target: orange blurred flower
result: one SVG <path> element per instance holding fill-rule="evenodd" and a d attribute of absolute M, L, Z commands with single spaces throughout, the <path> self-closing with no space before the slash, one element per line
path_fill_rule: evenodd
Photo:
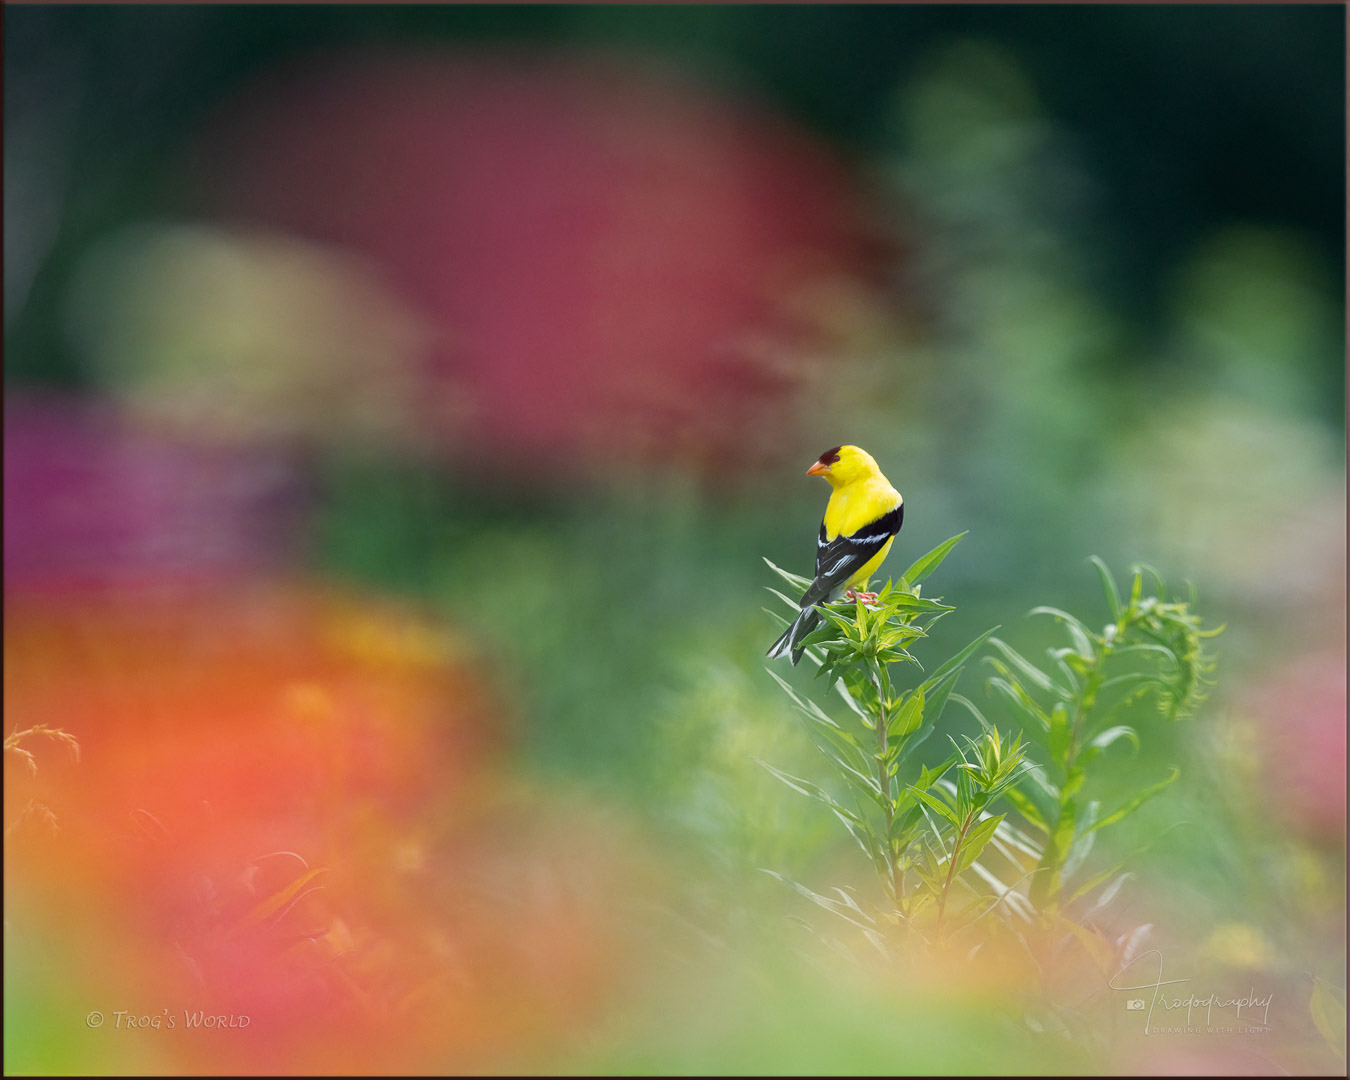
<path fill-rule="evenodd" d="M 79 741 L 78 763 L 42 731 L 23 737 L 6 757 L 6 901 L 10 942 L 39 957 L 62 991 L 140 1015 L 168 1010 L 179 1022 L 153 1046 L 182 1071 L 289 1072 L 469 1071 L 506 1058 L 521 1039 L 549 1037 L 590 1014 L 615 986 L 619 953 L 606 899 L 624 886 L 625 860 L 611 833 L 562 801 L 544 813 L 533 795 L 511 791 L 498 764 L 508 741 L 501 705 L 458 636 L 417 613 L 361 597 L 294 588 L 254 587 L 183 594 L 87 593 L 65 602 L 19 593 L 6 599 L 5 714 L 22 730 L 45 724 Z M 185 1028 L 184 1014 L 249 1018 L 234 1029 Z"/>

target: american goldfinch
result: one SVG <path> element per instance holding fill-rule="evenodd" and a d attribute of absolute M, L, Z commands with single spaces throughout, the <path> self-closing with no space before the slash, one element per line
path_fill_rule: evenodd
<path fill-rule="evenodd" d="M 832 486 L 818 538 L 814 579 L 801 599 L 801 612 L 766 654 L 773 659 L 790 653 L 792 665 L 797 665 L 804 650 L 801 642 L 818 626 L 822 618 L 815 605 L 836 601 L 842 596 L 872 599 L 874 595 L 858 592 L 884 560 L 903 521 L 903 498 L 881 472 L 875 460 L 865 451 L 855 445 L 842 445 L 826 451 L 807 471 L 807 475 L 823 476 Z"/>

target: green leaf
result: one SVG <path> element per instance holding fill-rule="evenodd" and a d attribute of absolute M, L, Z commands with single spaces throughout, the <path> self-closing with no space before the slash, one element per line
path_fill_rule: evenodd
<path fill-rule="evenodd" d="M 926 842 L 919 846 L 919 856 L 913 864 L 915 869 L 928 887 L 928 892 L 939 893 L 942 889 L 942 883 L 945 873 L 943 869 L 946 859 L 946 853 L 944 849 L 940 860 Z"/>
<path fill-rule="evenodd" d="M 878 652 L 878 659 L 886 663 L 912 663 L 922 671 L 922 666 L 919 661 L 904 649 L 892 648 Z"/>
<path fill-rule="evenodd" d="M 888 734 L 897 738 L 902 738 L 917 730 L 924 720 L 925 696 L 922 686 L 907 696 L 902 706 L 892 715 L 888 725 Z"/>
<path fill-rule="evenodd" d="M 832 625 L 837 629 L 836 634 L 840 633 L 854 640 L 861 640 L 861 635 L 855 621 L 849 616 L 840 614 L 829 609 L 821 607 L 819 609 L 823 615 L 823 624 L 828 627 Z"/>
<path fill-rule="evenodd" d="M 956 781 L 958 813 L 964 813 L 971 807 L 973 792 L 971 776 L 972 767 L 964 760 L 957 764 Z"/>
<path fill-rule="evenodd" d="M 1125 864 L 1121 862 L 1114 865 L 1088 879 L 1074 890 L 1069 899 L 1070 904 L 1087 895 L 1096 888 L 1120 872 Z M 1123 873 L 1121 879 L 1133 876 L 1128 873 Z M 1119 882 L 1113 887 L 1119 889 Z M 1098 904 L 1105 905 L 1099 899 Z"/>
<path fill-rule="evenodd" d="M 1166 679 L 1154 673 L 1148 672 L 1129 672 L 1104 680 L 1100 686 L 1098 691 L 1105 691 L 1121 685 L 1152 683 L 1164 686 L 1168 683 Z"/>
<path fill-rule="evenodd" d="M 946 613 L 956 609 L 952 606 L 943 604 L 933 599 L 904 593 L 897 593 L 891 598 L 891 602 L 897 609 L 912 612 L 939 612 Z"/>
<path fill-rule="evenodd" d="M 1071 689 L 1075 697 L 1080 691 L 1079 676 L 1086 674 L 1090 666 L 1090 662 L 1072 648 L 1067 646 L 1048 650 L 1048 655 L 1054 660 L 1057 667 L 1065 677 L 1066 683 Z"/>
<path fill-rule="evenodd" d="M 981 634 L 939 666 L 921 685 L 925 691 L 930 692 L 945 678 L 954 672 L 958 672 L 969 658 L 999 627 L 995 626 Z M 932 718 L 936 722 L 937 716 Z"/>
<path fill-rule="evenodd" d="M 1067 701 L 1072 698 L 1071 692 L 1057 683 L 1047 674 L 1028 661 L 999 638 L 991 638 L 990 643 L 1002 653 L 1009 662 L 1027 679 L 1042 690 L 1049 692 Z"/>
<path fill-rule="evenodd" d="M 890 703 L 894 697 L 894 691 L 886 665 L 879 662 L 873 662 L 870 666 L 879 689 L 880 699 Z"/>
<path fill-rule="evenodd" d="M 841 740 L 836 742 L 836 736 L 848 738 L 848 733 L 836 731 L 833 736 L 827 728 L 818 726 L 807 730 L 818 750 L 844 774 L 846 780 L 884 810 L 887 803 L 876 781 L 867 770 L 866 763 L 860 760 L 856 765 L 845 759 L 850 755 L 842 747 L 849 745 Z M 854 746 L 849 748 L 861 759 L 861 751 Z"/>
<path fill-rule="evenodd" d="M 961 668 L 949 672 L 937 685 L 931 686 L 929 682 L 922 683 L 916 692 L 925 693 L 924 717 L 929 721 L 930 726 L 938 723 L 955 684 L 961 673 Z"/>
<path fill-rule="evenodd" d="M 789 607 L 796 611 L 800 610 L 800 603 L 778 590 L 769 586 L 764 587 L 785 603 Z"/>
<path fill-rule="evenodd" d="M 955 873 L 961 873 L 973 863 L 990 841 L 1005 815 L 998 815 L 985 818 L 969 830 L 963 842 L 961 850 L 957 856 Z"/>
<path fill-rule="evenodd" d="M 1110 870 L 1105 876 L 1097 875 L 1092 879 L 1094 883 L 1100 883 L 1110 878 L 1110 882 L 1084 914 L 1084 919 L 1087 920 L 1106 910 L 1119 893 L 1125 882 L 1133 878 L 1134 874 L 1128 871 L 1116 873 L 1121 869 L 1119 864 Z M 1074 893 L 1074 900 L 1092 890 L 1084 890 L 1080 889 Z"/>
<path fill-rule="evenodd" d="M 960 828 L 960 820 L 952 809 L 944 802 L 926 791 L 910 785 L 910 789 L 919 800 L 942 816 L 956 828 Z"/>
<path fill-rule="evenodd" d="M 845 905 L 859 917 L 870 925 L 875 925 L 875 921 L 870 915 L 866 913 L 848 891 L 842 888 L 835 886 L 832 890 L 839 895 L 843 904 Z"/>
<path fill-rule="evenodd" d="M 926 791 L 952 767 L 960 759 L 958 754 L 954 753 L 943 762 L 931 768 L 925 766 L 921 768 L 920 778 L 909 787 Z"/>
<path fill-rule="evenodd" d="M 1116 823 L 1135 811 L 1147 801 L 1176 781 L 1180 775 L 1180 769 L 1174 766 L 1166 779 L 1148 788 L 1129 800 L 1114 812 L 1098 821 L 1090 827 L 1092 831 Z"/>
<path fill-rule="evenodd" d="M 764 562 L 787 583 L 793 587 L 800 593 L 804 593 L 811 583 L 811 579 L 793 574 L 781 568 L 765 557 Z"/>
<path fill-rule="evenodd" d="M 873 858 L 876 854 L 870 841 L 871 828 L 859 814 L 843 806 L 828 793 L 813 783 L 790 775 L 757 758 L 755 761 L 788 786 L 826 806 L 836 815 L 869 858 Z"/>
<path fill-rule="evenodd" d="M 879 708 L 875 687 L 859 667 L 848 667 L 841 674 L 839 683 L 840 691 L 869 730 L 875 728 L 875 715 Z"/>
<path fill-rule="evenodd" d="M 1093 801 L 1088 803 L 1081 813 L 1076 816 L 1075 827 L 1077 834 L 1067 851 L 1061 871 L 1062 877 L 1067 880 L 1076 872 L 1092 849 L 1096 838 L 1091 826 L 1096 820 L 1100 810 L 1100 803 Z"/>
<path fill-rule="evenodd" d="M 1049 615 L 1064 624 L 1069 631 L 1078 653 L 1088 659 L 1096 654 L 1092 642 L 1093 635 L 1083 623 L 1072 615 L 1060 609 L 1048 606 L 1039 606 L 1029 611 L 1029 616 L 1042 615 Z"/>
<path fill-rule="evenodd" d="M 843 737 L 846 742 L 856 744 L 851 735 L 847 733 L 812 700 L 798 695 L 792 687 L 775 672 L 766 668 L 769 674 L 793 702 L 797 710 L 803 717 L 824 729 L 830 729 Z M 865 766 L 865 760 L 859 751 L 860 758 L 857 764 Z M 846 700 L 852 701 L 845 696 Z"/>
<path fill-rule="evenodd" d="M 1029 697 L 1020 685 L 1000 677 L 994 677 L 987 680 L 987 688 L 1003 699 L 1004 703 L 1013 711 L 1014 715 L 1021 718 L 1021 727 L 1030 733 L 1041 734 L 1048 732 L 1050 727 L 1050 719 L 1035 701 Z"/>
<path fill-rule="evenodd" d="M 785 628 L 789 625 L 791 620 L 774 611 L 764 607 L 760 608 L 773 619 L 777 621 L 780 626 Z"/>
<path fill-rule="evenodd" d="M 1315 1025 L 1322 1036 L 1344 1063 L 1347 1049 L 1346 1034 L 1347 1006 L 1346 991 L 1314 975 L 1314 985 L 1310 1001 L 1310 1011 Z"/>
<path fill-rule="evenodd" d="M 845 682 L 841 679 L 833 684 L 834 688 L 838 694 L 855 714 L 861 718 L 868 718 L 868 714 L 862 707 L 860 703 L 851 695 Z"/>
<path fill-rule="evenodd" d="M 801 645 L 809 647 L 837 640 L 840 635 L 840 629 L 827 621 L 800 641 Z"/>
<path fill-rule="evenodd" d="M 1050 781 L 1043 766 L 1035 766 L 1019 777 L 1019 781 L 1024 779 L 1029 782 L 1020 786 L 1027 791 L 1039 791 L 1051 806 L 1058 807 L 1061 795 L 1061 789 Z M 1047 812 L 1046 817 L 1047 821 L 1051 820 L 1054 815 Z M 1048 803 L 1037 802 L 1044 810 Z"/>
<path fill-rule="evenodd" d="M 1034 859 L 1039 859 L 1044 849 L 1043 842 L 1020 828 L 1005 817 L 1004 825 L 993 841 L 995 847 L 1001 851 L 1006 847 L 1022 854 L 1030 856 Z M 1009 861 L 1019 861 L 1012 854 L 1008 854 Z"/>
<path fill-rule="evenodd" d="M 966 535 L 968 531 L 951 537 L 912 563 L 901 577 L 911 586 L 919 584 L 937 569 L 957 543 Z"/>
<path fill-rule="evenodd" d="M 902 840 L 909 835 L 921 814 L 920 806 L 916 802 L 902 813 L 898 813 L 893 817 L 890 829 L 890 839 L 895 840 Z"/>
<path fill-rule="evenodd" d="M 1003 794 L 1007 800 L 1027 822 L 1044 832 L 1048 833 L 1049 828 L 1040 810 L 1032 800 L 1018 788 L 1010 787 Z"/>
<path fill-rule="evenodd" d="M 1117 657 L 1138 653 L 1152 653 L 1159 654 L 1172 664 L 1176 664 L 1178 659 L 1173 650 L 1161 644 L 1143 643 L 1134 643 L 1115 648 L 1113 655 Z"/>
<path fill-rule="evenodd" d="M 824 804 L 848 820 L 856 824 L 862 824 L 860 816 L 842 806 L 830 794 L 811 782 L 792 776 L 755 757 L 754 760 L 781 781 L 800 793 Z"/>
<path fill-rule="evenodd" d="M 1165 581 L 1157 570 L 1149 564 L 1143 563 L 1132 564 L 1131 568 L 1142 584 L 1142 573 L 1147 573 L 1152 577 L 1155 584 L 1155 592 L 1159 601 L 1167 599 L 1167 589 Z"/>
<path fill-rule="evenodd" d="M 936 729 L 933 723 L 927 723 L 922 726 L 905 741 L 901 761 L 909 759 L 919 747 L 929 739 Z"/>
<path fill-rule="evenodd" d="M 1119 621 L 1122 608 L 1120 596 L 1113 575 L 1102 559 L 1094 554 L 1089 559 L 1098 571 L 1109 610 L 1113 621 Z"/>
<path fill-rule="evenodd" d="M 855 903 L 846 905 L 817 893 L 805 886 L 774 871 L 761 868 L 762 872 L 787 885 L 819 906 L 862 930 L 871 942 L 879 948 L 884 947 L 884 940 L 875 929 L 875 923 L 859 909 Z M 863 918 L 855 917 L 855 913 Z"/>
<path fill-rule="evenodd" d="M 992 726 L 972 701 L 960 694 L 950 693 L 950 699 L 968 710 L 986 733 L 994 730 Z"/>
<path fill-rule="evenodd" d="M 1124 725 L 1120 725 L 1108 729 L 1100 733 L 1089 742 L 1089 747 L 1098 750 L 1104 750 L 1121 738 L 1127 738 L 1133 743 L 1136 751 L 1140 748 L 1140 742 L 1137 732 L 1131 727 Z"/>

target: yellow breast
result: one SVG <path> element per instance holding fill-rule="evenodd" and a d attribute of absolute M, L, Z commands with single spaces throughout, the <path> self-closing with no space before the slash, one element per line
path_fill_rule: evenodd
<path fill-rule="evenodd" d="M 859 529 L 883 516 L 901 502 L 901 498 L 894 488 L 883 479 L 879 482 L 870 481 L 835 490 L 828 501 L 823 521 L 827 540 L 832 540 L 841 534 L 850 535 Z"/>

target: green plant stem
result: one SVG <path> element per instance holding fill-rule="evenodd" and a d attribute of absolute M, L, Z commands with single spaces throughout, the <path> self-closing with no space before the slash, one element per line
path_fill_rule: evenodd
<path fill-rule="evenodd" d="M 962 846 L 970 826 L 978 811 L 972 809 L 966 816 L 957 835 L 949 863 L 949 868 L 938 903 L 938 912 L 935 930 L 935 934 L 940 934 L 945 914 L 945 906 Z"/>
<path fill-rule="evenodd" d="M 1129 628 L 1131 611 L 1123 612 L 1115 626 L 1115 633 L 1110 640 L 1104 641 L 1099 650 L 1095 650 L 1093 666 L 1083 691 L 1079 696 L 1074 718 L 1070 742 L 1064 765 L 1066 779 L 1077 758 L 1082 730 L 1088 714 L 1092 708 L 1104 676 L 1106 663 L 1113 651 L 1116 643 L 1122 639 Z"/>
<path fill-rule="evenodd" d="M 1091 673 L 1088 677 L 1083 692 L 1079 695 L 1074 717 L 1070 741 L 1064 763 L 1064 770 L 1066 778 L 1071 771 L 1079 751 L 1079 743 L 1083 727 L 1088 713 L 1095 702 L 1095 697 L 1101 683 L 1104 670 L 1104 664 L 1109 646 L 1106 651 L 1098 654 Z"/>
<path fill-rule="evenodd" d="M 886 860 L 896 904 L 899 908 L 903 900 L 903 875 L 900 869 L 898 857 L 892 846 L 891 834 L 895 808 L 891 795 L 890 775 L 886 759 L 888 747 L 888 718 L 879 669 L 873 671 L 873 679 L 877 692 L 878 707 L 876 717 L 878 772 L 878 782 L 883 798 Z"/>

